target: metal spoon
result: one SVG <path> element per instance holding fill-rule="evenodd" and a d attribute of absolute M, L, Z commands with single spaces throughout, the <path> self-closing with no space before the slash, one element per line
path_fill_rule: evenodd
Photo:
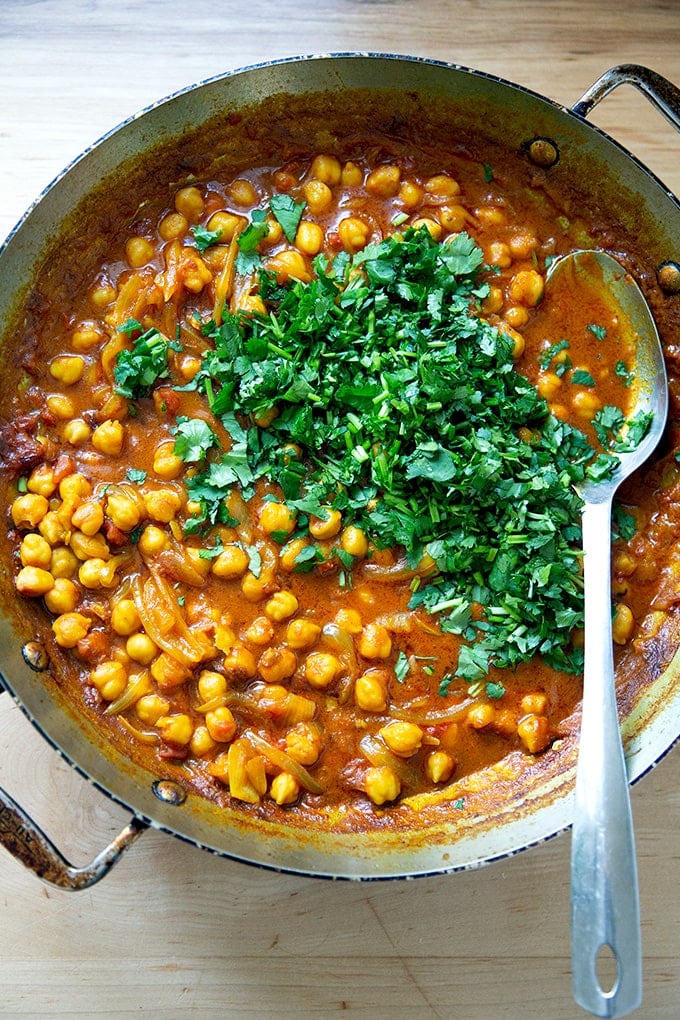
<path fill-rule="evenodd" d="M 650 310 L 636 283 L 616 260 L 602 252 L 580 251 L 555 261 L 548 275 L 548 287 L 561 273 L 569 273 L 577 291 L 580 280 L 607 298 L 635 339 L 635 400 L 629 417 L 640 410 L 653 412 L 652 427 L 635 451 L 620 454 L 620 467 L 611 479 L 583 484 L 581 492 L 584 502 L 582 519 L 585 597 L 585 657 L 581 733 L 577 770 L 571 858 L 571 935 L 573 992 L 576 1002 L 597 1017 L 622 1017 L 639 1006 L 642 999 L 641 939 L 636 861 L 628 781 L 617 712 L 613 662 L 610 571 L 611 563 L 611 513 L 613 496 L 622 481 L 647 459 L 659 442 L 667 418 L 668 390 L 661 345 Z M 602 989 L 597 973 L 598 957 L 603 953 L 614 957 L 617 973 L 611 989 Z"/>

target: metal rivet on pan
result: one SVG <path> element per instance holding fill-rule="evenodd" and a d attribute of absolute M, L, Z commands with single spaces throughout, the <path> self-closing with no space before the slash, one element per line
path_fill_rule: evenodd
<path fill-rule="evenodd" d="M 41 672 L 47 670 L 50 664 L 49 657 L 43 645 L 36 641 L 28 641 L 21 649 L 22 655 L 27 665 L 36 672 Z"/>
<path fill-rule="evenodd" d="M 559 149 L 555 142 L 549 138 L 537 137 L 528 142 L 524 145 L 530 160 L 536 165 L 545 168 L 549 168 L 555 165 L 558 161 L 560 157 Z"/>
<path fill-rule="evenodd" d="M 175 806 L 180 806 L 186 799 L 187 795 L 186 790 L 177 783 L 171 780 L 155 780 L 152 785 L 153 792 L 158 799 L 167 804 Z"/>
<path fill-rule="evenodd" d="M 657 280 L 660 287 L 666 294 L 675 294 L 680 293 L 680 264 L 672 261 L 667 261 L 660 264 L 657 269 Z"/>

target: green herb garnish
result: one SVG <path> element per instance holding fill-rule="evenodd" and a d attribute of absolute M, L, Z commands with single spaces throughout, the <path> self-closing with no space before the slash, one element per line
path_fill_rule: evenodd
<path fill-rule="evenodd" d="M 116 385 L 115 392 L 130 399 L 148 396 L 156 380 L 169 376 L 168 359 L 168 350 L 175 347 L 156 329 L 152 328 L 144 332 L 134 341 L 131 349 L 126 348 L 118 353 L 113 372 Z M 118 330 L 129 335 L 142 328 L 135 320 L 129 320 Z"/>

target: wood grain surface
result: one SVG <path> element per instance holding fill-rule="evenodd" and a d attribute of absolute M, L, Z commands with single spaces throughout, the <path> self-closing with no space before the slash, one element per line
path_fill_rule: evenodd
<path fill-rule="evenodd" d="M 332 883 L 266 872 L 214 857 L 161 833 L 144 835 L 112 874 L 92 890 L 74 894 L 51 891 L 0 850 L 0 1017 L 17 1017 L 330 1017 L 343 1011 L 370 1018 L 434 1017 L 461 1020 L 560 1020 L 584 1015 L 571 999 L 569 948 L 569 836 L 479 871 L 414 881 L 371 884 Z M 407 53 L 442 59 L 500 75 L 570 106 L 607 67 L 622 62 L 644 63 L 680 83 L 680 5 L 674 0 L 603 0 L 431 0 L 280 0 L 276 3 L 192 0 L 0 0 L 0 235 L 5 235 L 44 186 L 91 142 L 150 102 L 198 80 L 253 62 L 304 53 L 355 50 Z M 644 950 L 645 998 L 639 1017 L 672 1020 L 680 1015 L 680 758 L 675 750 L 633 789 L 639 857 Z M 32 813 L 74 862 L 83 863 L 117 832 L 128 817 L 64 765 L 6 696 L 0 698 L 0 783 Z M 680 193 L 680 138 L 633 89 L 621 89 L 598 108 L 591 119 L 630 149 L 676 192 Z"/>

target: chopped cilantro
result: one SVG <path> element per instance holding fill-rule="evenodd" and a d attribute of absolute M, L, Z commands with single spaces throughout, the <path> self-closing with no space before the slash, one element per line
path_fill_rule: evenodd
<path fill-rule="evenodd" d="M 487 681 L 485 687 L 486 695 L 491 699 L 500 699 L 505 693 L 505 688 L 502 683 L 499 682 Z"/>
<path fill-rule="evenodd" d="M 186 462 L 196 462 L 204 460 L 209 450 L 218 443 L 217 436 L 208 424 L 202 419 L 198 418 L 178 417 L 177 426 L 171 430 L 175 437 L 174 454 Z"/>
<path fill-rule="evenodd" d="M 394 668 L 396 680 L 400 683 L 403 683 L 409 671 L 410 667 L 409 661 L 406 655 L 403 651 L 399 651 Z"/>
<path fill-rule="evenodd" d="M 572 384 L 591 387 L 595 386 L 595 380 L 589 371 L 582 369 L 575 369 L 572 374 L 571 378 Z"/>
<path fill-rule="evenodd" d="M 126 472 L 126 479 L 134 484 L 141 484 L 146 480 L 147 472 L 140 469 L 128 468 Z"/>
<path fill-rule="evenodd" d="M 237 243 L 239 250 L 236 260 L 236 271 L 244 275 L 248 275 L 258 270 L 261 266 L 261 260 L 258 250 L 258 245 L 269 233 L 269 226 L 266 220 L 266 210 L 255 210 L 251 216 L 251 222 L 238 236 Z"/>
<path fill-rule="evenodd" d="M 306 206 L 306 202 L 296 203 L 291 196 L 284 194 L 278 194 L 273 196 L 270 202 L 270 210 L 282 228 L 284 234 L 289 242 L 294 243 L 297 229 Z"/>
<path fill-rule="evenodd" d="M 595 324 L 589 324 L 587 328 L 589 329 L 598 340 L 603 340 L 606 338 L 607 332 L 605 327 L 601 325 Z"/>
<path fill-rule="evenodd" d="M 212 231 L 200 225 L 196 225 L 191 228 L 191 232 L 194 238 L 197 249 L 202 252 L 211 246 L 219 242 L 222 235 L 222 230 Z"/>
<path fill-rule="evenodd" d="M 617 376 L 622 379 L 626 387 L 629 387 L 632 383 L 634 379 L 634 373 L 631 372 L 625 362 L 620 360 L 614 365 L 614 371 Z"/>
<path fill-rule="evenodd" d="M 153 328 L 144 332 L 134 341 L 131 349 L 125 348 L 118 353 L 113 371 L 116 393 L 131 399 L 148 396 L 156 380 L 169 376 L 168 361 L 168 350 L 172 345 L 157 329 Z M 129 335 L 141 328 L 134 320 L 129 320 L 118 330 Z"/>

